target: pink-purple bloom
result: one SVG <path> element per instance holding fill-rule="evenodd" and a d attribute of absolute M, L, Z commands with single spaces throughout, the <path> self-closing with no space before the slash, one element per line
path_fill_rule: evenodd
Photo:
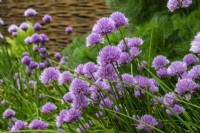
<path fill-rule="evenodd" d="M 174 63 L 173 61 L 169 67 L 168 67 L 167 71 L 168 75 L 173 76 L 177 75 L 178 76 L 182 75 L 187 69 L 187 66 L 185 62 L 178 61 L 174 61 Z"/>
<path fill-rule="evenodd" d="M 13 24 L 9 26 L 8 31 L 10 33 L 17 32 L 18 30 L 18 26 L 14 24 Z"/>
<path fill-rule="evenodd" d="M 89 87 L 89 83 L 86 82 L 80 79 L 76 78 L 74 80 L 73 78 L 71 85 L 70 86 L 70 90 L 73 94 L 78 96 L 81 95 L 85 95 L 87 92 Z"/>
<path fill-rule="evenodd" d="M 0 39 L 3 39 L 4 37 L 0 32 Z"/>
<path fill-rule="evenodd" d="M 192 54 L 188 54 L 184 56 L 183 60 L 186 64 L 188 66 L 194 64 L 198 62 L 198 60 L 196 56 Z"/>
<path fill-rule="evenodd" d="M 134 58 L 138 57 L 141 52 L 138 47 L 131 47 L 130 49 L 130 53 L 133 58 Z"/>
<path fill-rule="evenodd" d="M 43 26 L 39 23 L 35 23 L 34 26 L 34 31 L 40 31 L 42 27 Z"/>
<path fill-rule="evenodd" d="M 32 59 L 28 56 L 24 56 L 21 61 L 22 63 L 28 66 L 30 63 Z"/>
<path fill-rule="evenodd" d="M 41 111 L 42 112 L 48 114 L 46 113 L 50 113 L 57 109 L 56 105 L 52 103 L 48 102 L 46 104 L 42 106 Z"/>
<path fill-rule="evenodd" d="M 117 75 L 117 74 L 112 65 L 110 64 L 109 64 L 105 66 L 100 66 L 97 71 L 97 73 L 96 73 L 98 78 L 103 79 L 113 79 L 111 80 L 116 79 Z"/>
<path fill-rule="evenodd" d="M 47 128 L 48 128 L 49 124 L 40 120 L 34 119 L 36 120 L 31 121 L 31 123 L 29 125 L 29 129 L 34 129 L 43 130 Z"/>
<path fill-rule="evenodd" d="M 67 92 L 63 97 L 64 102 L 72 102 L 73 100 L 73 96 L 72 92 Z"/>
<path fill-rule="evenodd" d="M 134 88 L 134 87 L 137 83 L 137 81 L 132 75 L 128 74 L 123 74 L 122 76 L 122 80 L 124 84 L 125 87 L 128 88 Z"/>
<path fill-rule="evenodd" d="M 57 60 L 60 60 L 62 56 L 61 55 L 59 52 L 56 52 L 54 56 Z"/>
<path fill-rule="evenodd" d="M 31 36 L 31 41 L 30 39 L 31 42 L 36 44 L 41 43 L 42 39 L 40 35 L 36 33 Z"/>
<path fill-rule="evenodd" d="M 69 26 L 67 27 L 66 27 L 65 31 L 67 34 L 71 34 L 73 30 L 73 28 Z"/>
<path fill-rule="evenodd" d="M 173 12 L 178 9 L 181 8 L 185 8 L 189 7 L 192 3 L 192 0 L 169 0 L 167 4 L 168 9 L 172 12 Z"/>
<path fill-rule="evenodd" d="M 8 109 L 4 111 L 3 114 L 3 118 L 10 118 L 14 116 L 15 115 L 15 111 L 11 109 Z"/>
<path fill-rule="evenodd" d="M 25 22 L 21 23 L 21 24 L 19 28 L 24 31 L 26 31 L 30 28 L 29 24 L 28 24 Z"/>
<path fill-rule="evenodd" d="M 198 33 L 197 34 L 194 39 L 191 43 L 190 46 L 191 44 L 190 51 L 197 54 L 199 54 L 200 53 L 200 32 Z"/>
<path fill-rule="evenodd" d="M 44 17 L 42 19 L 43 22 L 46 23 L 50 23 L 52 21 L 52 17 L 49 15 L 48 14 L 44 15 Z"/>
<path fill-rule="evenodd" d="M 173 116 L 174 114 L 171 112 L 173 111 L 177 114 L 179 115 L 180 114 L 185 111 L 185 108 L 179 105 L 175 104 L 173 107 L 169 107 L 173 110 L 171 111 L 167 109 L 166 111 L 169 115 Z"/>
<path fill-rule="evenodd" d="M 166 57 L 162 55 L 159 55 L 155 57 L 152 63 L 152 68 L 153 66 L 156 70 L 162 68 L 168 64 L 169 62 L 169 61 Z"/>
<path fill-rule="evenodd" d="M 166 94 L 165 95 L 163 99 L 163 101 L 166 105 L 170 106 L 173 106 L 175 103 L 177 98 L 174 92 L 170 92 Z"/>
<path fill-rule="evenodd" d="M 28 123 L 21 120 L 17 120 L 13 126 L 12 125 L 11 131 L 14 132 L 25 129 L 27 124 Z"/>
<path fill-rule="evenodd" d="M 93 73 L 97 71 L 97 65 L 95 63 L 91 62 L 88 62 L 84 65 L 83 70 L 84 76 L 88 78 L 93 78 L 93 76 L 94 78 Z"/>
<path fill-rule="evenodd" d="M 4 21 L 0 18 L 0 25 L 4 25 Z"/>
<path fill-rule="evenodd" d="M 69 75 L 73 75 L 68 71 L 65 71 L 59 75 L 58 81 L 59 85 L 62 85 L 72 80 L 73 78 L 73 77 Z"/>
<path fill-rule="evenodd" d="M 130 62 L 131 62 L 132 59 L 130 55 L 126 52 L 121 52 L 120 57 L 118 61 L 119 64 L 126 64 Z"/>
<path fill-rule="evenodd" d="M 138 129 L 141 129 L 147 132 L 151 132 L 152 128 L 153 127 L 157 125 L 158 125 L 158 122 L 157 121 L 153 116 L 149 115 L 145 115 L 141 117 L 140 120 L 139 124 L 137 126 Z M 151 125 L 152 127 L 150 127 Z"/>
<path fill-rule="evenodd" d="M 24 16 L 29 17 L 35 16 L 37 13 L 33 8 L 31 8 L 27 9 L 24 13 Z"/>
<path fill-rule="evenodd" d="M 94 26 L 92 30 L 92 32 L 102 35 L 106 35 L 113 32 L 116 28 L 115 26 L 115 22 L 110 18 L 102 17 L 104 18 L 102 18 L 99 20 L 97 22 Z"/>
<path fill-rule="evenodd" d="M 104 40 L 100 34 L 92 33 L 86 38 L 86 45 L 89 46 L 94 46 L 98 44 L 103 44 L 104 42 Z"/>
<path fill-rule="evenodd" d="M 167 69 L 168 68 L 163 68 L 165 67 L 161 68 L 160 69 L 156 71 L 157 76 L 161 78 L 166 78 L 168 76 Z"/>
<path fill-rule="evenodd" d="M 120 12 L 113 12 L 115 13 L 111 14 L 111 16 L 110 16 L 113 21 L 115 22 L 115 27 L 118 28 L 121 26 L 129 25 L 128 24 L 128 18 L 126 18 L 124 14 Z"/>
<path fill-rule="evenodd" d="M 189 77 L 195 80 L 199 80 L 200 78 L 200 65 L 197 65 L 195 66 L 189 71 L 188 72 Z"/>
<path fill-rule="evenodd" d="M 82 95 L 83 96 L 75 96 L 73 97 L 73 101 L 71 105 L 74 109 L 79 109 L 80 110 L 87 107 L 89 104 L 88 98 L 86 96 Z"/>
<path fill-rule="evenodd" d="M 79 64 L 75 69 L 75 72 L 81 75 L 85 75 L 84 74 L 83 70 L 84 66 L 83 64 Z"/>
<path fill-rule="evenodd" d="M 48 68 L 46 68 L 42 73 L 40 77 L 40 79 L 43 84 L 47 84 L 52 82 L 58 79 L 60 74 L 60 73 L 56 68 L 50 67 Z"/>

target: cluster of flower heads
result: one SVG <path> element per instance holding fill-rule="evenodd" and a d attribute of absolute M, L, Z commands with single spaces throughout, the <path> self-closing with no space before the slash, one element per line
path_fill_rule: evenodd
<path fill-rule="evenodd" d="M 189 7 L 192 3 L 192 0 L 169 0 L 167 4 L 168 9 L 172 12 L 173 12 L 181 8 L 185 8 Z"/>

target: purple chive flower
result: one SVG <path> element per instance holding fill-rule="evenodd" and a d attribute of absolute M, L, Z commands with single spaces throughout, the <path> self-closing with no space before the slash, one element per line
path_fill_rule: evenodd
<path fill-rule="evenodd" d="M 159 55 L 155 57 L 152 63 L 152 67 L 153 67 L 157 70 L 164 67 L 165 66 L 169 63 L 169 61 L 166 57 L 162 55 Z"/>
<path fill-rule="evenodd" d="M 159 91 L 158 84 L 155 80 L 155 79 L 152 78 L 148 80 L 148 85 L 149 83 L 148 87 L 149 85 L 149 90 L 153 93 L 155 93 Z"/>
<path fill-rule="evenodd" d="M 64 102 L 72 102 L 73 100 L 73 96 L 72 92 L 67 92 L 63 97 Z"/>
<path fill-rule="evenodd" d="M 18 33 L 19 32 L 12 32 L 12 37 L 17 37 Z"/>
<path fill-rule="evenodd" d="M 98 112 L 95 114 L 97 118 L 101 118 L 99 117 L 103 116 L 103 112 Z"/>
<path fill-rule="evenodd" d="M 139 88 L 144 88 L 144 89 L 148 88 L 149 84 L 149 79 L 146 77 L 140 75 L 136 75 L 138 76 L 135 76 L 135 78 L 137 81 L 137 86 L 141 87 Z"/>
<path fill-rule="evenodd" d="M 128 24 L 128 18 L 126 18 L 124 14 L 120 12 L 113 12 L 115 13 L 111 14 L 111 16 L 110 16 L 113 21 L 115 22 L 115 27 L 118 28 L 121 26 L 129 25 Z"/>
<path fill-rule="evenodd" d="M 32 42 L 30 41 L 32 41 L 31 38 L 32 37 L 28 37 L 23 41 L 27 44 L 32 44 Z"/>
<path fill-rule="evenodd" d="M 81 75 L 84 75 L 83 71 L 84 65 L 83 64 L 79 64 L 75 69 L 75 72 Z"/>
<path fill-rule="evenodd" d="M 34 31 L 36 31 L 36 32 L 41 30 L 42 26 L 40 23 L 35 23 L 34 26 Z"/>
<path fill-rule="evenodd" d="M 113 103 L 108 97 L 102 100 L 104 101 L 101 101 L 100 106 L 102 108 L 106 107 L 107 108 L 111 108 L 113 104 Z"/>
<path fill-rule="evenodd" d="M 56 52 L 54 56 L 57 60 L 60 60 L 62 56 L 61 55 L 59 52 Z"/>
<path fill-rule="evenodd" d="M 50 113 L 55 110 L 57 109 L 56 105 L 52 103 L 48 102 L 46 104 L 42 106 L 41 111 L 41 112 L 46 113 Z"/>
<path fill-rule="evenodd" d="M 39 52 L 39 48 L 38 45 L 34 45 L 33 48 L 34 53 L 35 52 Z"/>
<path fill-rule="evenodd" d="M 29 17 L 35 16 L 37 13 L 34 9 L 30 8 L 28 9 L 24 12 L 24 16 Z"/>
<path fill-rule="evenodd" d="M 95 63 L 91 62 L 88 62 L 84 65 L 83 70 L 84 76 L 88 78 L 92 78 L 93 77 L 93 73 L 97 71 L 97 65 Z"/>
<path fill-rule="evenodd" d="M 131 47 L 130 52 L 131 56 L 135 58 L 136 57 L 138 57 L 141 52 L 137 47 Z"/>
<path fill-rule="evenodd" d="M 0 39 L 3 39 L 4 37 L 0 32 Z"/>
<path fill-rule="evenodd" d="M 122 77 L 123 83 L 124 81 L 124 86 L 127 88 L 134 88 L 134 87 L 137 83 L 137 81 L 132 75 L 128 74 L 123 74 Z"/>
<path fill-rule="evenodd" d="M 46 23 L 50 23 L 52 21 L 52 17 L 51 16 L 46 14 L 42 19 L 43 22 Z"/>
<path fill-rule="evenodd" d="M 80 118 L 81 114 L 80 110 L 72 108 L 67 111 L 67 115 L 64 117 L 64 121 L 67 122 L 71 123 L 75 121 Z"/>
<path fill-rule="evenodd" d="M 104 42 L 104 40 L 100 34 L 92 33 L 86 38 L 86 45 L 89 46 L 94 46 L 100 43 L 101 44 L 105 43 Z"/>
<path fill-rule="evenodd" d="M 87 107 L 89 104 L 88 98 L 85 96 L 74 96 L 74 98 L 72 104 L 71 104 L 74 109 L 79 109 L 80 110 Z"/>
<path fill-rule="evenodd" d="M 116 79 L 117 75 L 117 74 L 114 69 L 112 65 L 110 64 L 109 64 L 105 66 L 100 66 L 97 71 L 97 73 L 96 73 L 98 78 L 103 79 L 113 79 L 111 80 Z"/>
<path fill-rule="evenodd" d="M 33 70 L 34 69 L 38 67 L 38 63 L 33 61 L 30 61 L 29 66 L 28 64 L 28 68 Z"/>
<path fill-rule="evenodd" d="M 157 125 L 158 125 L 158 123 L 156 119 L 150 115 L 145 115 L 141 117 L 140 120 L 139 124 L 137 126 L 138 129 L 141 129 L 146 131 L 147 132 L 151 132 L 152 128 L 152 127 L 149 126 L 153 126 L 153 127 Z"/>
<path fill-rule="evenodd" d="M 180 114 L 185 111 L 185 108 L 176 104 L 172 107 L 171 108 L 175 113 L 179 115 Z M 174 115 L 171 111 L 167 109 L 166 111 L 169 115 L 173 116 Z"/>
<path fill-rule="evenodd" d="M 130 55 L 126 52 L 121 52 L 120 57 L 118 61 L 119 64 L 126 64 L 130 62 L 132 61 L 130 60 L 132 60 Z"/>
<path fill-rule="evenodd" d="M 39 49 L 39 52 L 43 54 L 45 54 L 47 51 L 48 50 L 44 47 L 43 47 Z"/>
<path fill-rule="evenodd" d="M 184 56 L 183 60 L 186 64 L 188 66 L 194 64 L 198 62 L 198 60 L 196 56 L 192 54 L 188 54 Z"/>
<path fill-rule="evenodd" d="M 194 66 L 189 72 L 188 70 L 188 76 L 193 79 L 195 80 L 199 80 L 200 78 L 200 65 L 198 65 Z"/>
<path fill-rule="evenodd" d="M 9 26 L 8 31 L 10 33 L 17 32 L 18 30 L 18 26 L 14 24 L 13 24 Z"/>
<path fill-rule="evenodd" d="M 31 42 L 37 44 L 41 42 L 42 40 L 41 36 L 38 34 L 36 33 L 32 35 L 31 38 Z"/>
<path fill-rule="evenodd" d="M 178 61 L 174 61 L 174 63 L 173 61 L 169 67 L 168 67 L 167 71 L 168 75 L 173 76 L 177 75 L 178 76 L 182 75 L 185 71 L 186 71 L 187 67 L 185 62 Z"/>
<path fill-rule="evenodd" d="M 175 93 L 174 92 L 170 92 L 166 94 L 165 95 L 163 99 L 163 101 L 166 105 L 170 106 L 173 106 L 175 103 L 176 98 L 177 100 Z"/>
<path fill-rule="evenodd" d="M 3 105 L 5 105 L 9 102 L 6 100 L 2 100 L 1 103 Z"/>
<path fill-rule="evenodd" d="M 147 62 L 146 61 L 142 61 L 139 65 L 138 63 L 138 70 L 144 71 L 147 67 Z"/>
<path fill-rule="evenodd" d="M 200 32 L 198 33 L 197 34 L 194 39 L 191 43 L 190 46 L 191 44 L 190 51 L 197 54 L 199 54 L 200 53 Z"/>
<path fill-rule="evenodd" d="M 25 56 L 29 56 L 29 53 L 27 52 L 23 52 L 22 56 L 25 57 Z"/>
<path fill-rule="evenodd" d="M 169 0 L 167 4 L 167 8 L 172 12 L 173 12 L 178 9 L 181 8 L 185 8 L 189 7 L 190 4 L 192 4 L 192 0 Z"/>
<path fill-rule="evenodd" d="M 71 29 L 73 28 L 69 26 L 67 27 L 66 27 L 65 31 L 67 34 L 71 34 L 73 29 Z"/>
<path fill-rule="evenodd" d="M 4 21 L 0 18 L 0 25 L 4 25 Z"/>
<path fill-rule="evenodd" d="M 182 96 L 188 93 L 192 93 L 193 92 L 199 88 L 199 85 L 195 83 L 192 79 L 180 79 L 176 85 L 175 92 L 176 92 L 180 95 Z"/>
<path fill-rule="evenodd" d="M 21 60 L 22 63 L 28 66 L 32 60 L 29 56 L 24 56 Z"/>
<path fill-rule="evenodd" d="M 115 25 L 115 23 L 112 19 L 104 17 L 99 20 L 97 22 L 94 26 L 92 30 L 92 32 L 103 35 L 106 35 L 113 32 L 116 28 Z"/>
<path fill-rule="evenodd" d="M 121 52 L 120 52 L 118 48 L 114 46 L 105 46 L 101 51 L 98 57 L 97 56 L 97 61 L 99 65 L 104 66 L 106 65 L 115 63 L 120 57 Z"/>
<path fill-rule="evenodd" d="M 41 42 L 43 44 L 47 42 L 48 40 L 49 42 L 49 38 L 44 34 L 40 34 Z"/>
<path fill-rule="evenodd" d="M 58 114 L 60 115 L 56 116 L 56 126 L 59 127 L 64 123 L 64 119 L 63 121 L 64 118 L 67 114 L 67 110 L 63 110 Z"/>
<path fill-rule="evenodd" d="M 135 37 L 134 38 L 130 38 L 128 41 L 128 43 L 127 43 L 129 48 L 133 47 L 137 47 L 143 44 L 143 40 L 141 38 Z"/>
<path fill-rule="evenodd" d="M 36 81 L 32 80 L 30 80 L 29 83 L 30 86 L 34 86 L 36 83 Z"/>
<path fill-rule="evenodd" d="M 74 79 L 73 79 L 71 84 L 70 87 L 70 91 L 75 95 L 80 96 L 78 95 L 83 95 L 87 93 L 89 87 L 89 83 L 86 82 L 82 80 L 76 78 Z"/>
<path fill-rule="evenodd" d="M 14 116 L 15 115 L 15 111 L 11 109 L 8 109 L 4 111 L 3 114 L 3 118 L 10 118 Z"/>
<path fill-rule="evenodd" d="M 41 75 L 40 78 L 40 79 L 43 84 L 47 84 L 52 82 L 58 79 L 59 77 L 60 72 L 56 69 L 52 67 L 51 67 L 44 69 L 44 70 Z"/>
<path fill-rule="evenodd" d="M 44 62 L 40 62 L 39 64 L 39 68 L 42 69 L 46 68 L 46 66 Z"/>
<path fill-rule="evenodd" d="M 31 121 L 31 123 L 29 125 L 29 129 L 34 129 L 43 130 L 47 128 L 48 128 L 49 124 L 40 120 L 34 119 L 36 120 Z"/>
<path fill-rule="evenodd" d="M 25 22 L 21 23 L 21 24 L 19 28 L 24 31 L 26 31 L 30 28 L 29 24 L 28 24 Z"/>
<path fill-rule="evenodd" d="M 128 46 L 128 40 L 129 42 L 130 38 L 125 38 L 124 40 L 121 40 L 118 45 L 117 47 L 118 47 L 121 52 L 128 52 L 128 49 L 127 49 L 125 44 L 124 41 L 125 40 L 125 41 Z M 129 47 L 128 47 L 129 49 L 131 48 Z"/>
<path fill-rule="evenodd" d="M 66 71 L 62 73 L 59 75 L 58 81 L 59 85 L 62 85 L 72 80 L 73 78 L 73 77 L 69 75 L 73 75 L 68 71 Z"/>
<path fill-rule="evenodd" d="M 167 69 L 165 68 L 160 68 L 160 69 L 156 71 L 157 76 L 161 78 L 166 78 L 168 76 Z"/>
<path fill-rule="evenodd" d="M 13 126 L 12 125 L 11 131 L 14 132 L 25 129 L 25 128 L 27 124 L 28 123 L 21 120 L 17 120 Z"/>

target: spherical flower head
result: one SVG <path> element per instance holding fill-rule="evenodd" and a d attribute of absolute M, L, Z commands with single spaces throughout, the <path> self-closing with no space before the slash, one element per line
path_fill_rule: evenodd
<path fill-rule="evenodd" d="M 4 37 L 0 32 L 0 40 L 4 38 Z"/>
<path fill-rule="evenodd" d="M 198 33 L 197 34 L 194 39 L 191 43 L 190 46 L 191 44 L 190 51 L 197 54 L 199 54 L 200 53 L 200 32 Z"/>
<path fill-rule="evenodd" d="M 153 116 L 149 115 L 145 115 L 140 118 L 140 122 L 138 126 L 137 127 L 138 129 L 142 129 L 146 131 L 147 132 L 151 132 L 152 128 L 149 126 L 153 126 L 153 127 L 157 125 L 159 123 L 157 121 Z"/>
<path fill-rule="evenodd" d="M 27 44 L 32 44 L 31 40 L 32 42 L 31 37 L 26 37 L 28 38 L 25 38 L 24 42 Z"/>
<path fill-rule="evenodd" d="M 155 57 L 152 63 L 152 67 L 153 67 L 157 70 L 164 67 L 165 66 L 169 63 L 169 61 L 166 57 L 162 55 L 159 55 Z"/>
<path fill-rule="evenodd" d="M 32 70 L 37 68 L 38 67 L 38 63 L 33 61 L 30 61 L 29 66 L 28 64 L 28 68 Z"/>
<path fill-rule="evenodd" d="M 148 85 L 149 83 L 148 87 L 149 85 L 149 90 L 153 93 L 155 93 L 159 91 L 158 84 L 155 79 L 152 78 L 148 80 Z"/>
<path fill-rule="evenodd" d="M 130 55 L 126 52 L 121 52 L 120 57 L 118 61 L 119 64 L 126 64 L 130 62 L 131 62 L 132 59 Z"/>
<path fill-rule="evenodd" d="M 29 53 L 27 52 L 23 52 L 22 56 L 25 57 L 25 56 L 29 56 Z"/>
<path fill-rule="evenodd" d="M 192 79 L 180 79 L 176 85 L 175 92 L 176 92 L 180 95 L 182 96 L 188 93 L 192 93 L 193 92 L 198 88 L 199 88 L 199 85 L 195 83 Z"/>
<path fill-rule="evenodd" d="M 28 24 L 25 22 L 21 23 L 21 24 L 19 28 L 24 31 L 26 31 L 30 28 L 29 24 Z"/>
<path fill-rule="evenodd" d="M 92 33 L 86 38 L 86 45 L 89 46 L 94 46 L 98 44 L 103 44 L 104 42 L 104 40 L 100 34 Z"/>
<path fill-rule="evenodd" d="M 160 68 L 160 69 L 156 71 L 157 76 L 161 78 L 166 78 L 168 76 L 167 69 L 163 67 L 164 68 Z"/>
<path fill-rule="evenodd" d="M 8 109 L 4 111 L 3 114 L 3 118 L 10 118 L 14 116 L 15 115 L 15 111 L 11 109 Z"/>
<path fill-rule="evenodd" d="M 45 54 L 47 51 L 48 50 L 44 47 L 41 47 L 39 50 L 40 53 Z"/>
<path fill-rule="evenodd" d="M 113 46 L 105 46 L 100 52 L 99 56 L 97 57 L 97 61 L 99 65 L 103 66 L 107 66 L 106 65 L 115 63 L 118 59 L 119 61 L 120 55 L 121 53 L 117 47 Z"/>
<path fill-rule="evenodd" d="M 127 43 L 128 45 L 128 40 L 129 42 L 130 38 L 125 38 L 125 39 L 120 41 L 117 47 L 118 47 L 121 52 L 128 52 L 128 50 L 126 46 Z M 131 48 L 129 47 L 128 47 L 129 49 Z M 124 41 L 125 41 L 125 42 L 124 43 Z M 126 43 L 126 44 L 125 45 L 125 43 Z"/>
<path fill-rule="evenodd" d="M 82 110 L 82 109 L 87 107 L 89 104 L 88 98 L 85 96 L 74 96 L 73 101 L 71 105 L 74 109 L 77 109 Z"/>
<path fill-rule="evenodd" d="M 4 25 L 4 21 L 0 18 L 0 25 Z"/>
<path fill-rule="evenodd" d="M 18 33 L 19 32 L 12 32 L 12 37 L 17 37 Z"/>
<path fill-rule="evenodd" d="M 64 102 L 72 102 L 73 100 L 73 96 L 72 92 L 67 92 L 63 97 Z"/>
<path fill-rule="evenodd" d="M 102 108 L 111 108 L 113 104 L 113 102 L 109 99 L 111 98 L 106 97 L 108 98 L 103 99 L 103 101 L 101 101 L 100 106 Z"/>
<path fill-rule="evenodd" d="M 103 79 L 111 79 L 112 80 L 116 79 L 117 75 L 117 74 L 114 69 L 112 65 L 110 64 L 109 64 L 105 66 L 100 66 L 97 71 L 97 73 L 96 73 L 98 78 Z"/>
<path fill-rule="evenodd" d="M 47 84 L 52 82 L 58 79 L 60 74 L 60 72 L 56 69 L 52 67 L 51 67 L 44 69 L 44 70 L 41 75 L 40 77 L 40 81 L 44 84 Z"/>
<path fill-rule="evenodd" d="M 173 61 L 169 67 L 168 67 L 167 71 L 168 75 L 173 76 L 177 75 L 178 76 L 182 75 L 187 69 L 187 66 L 185 62 L 178 61 L 174 61 L 174 63 Z"/>
<path fill-rule="evenodd" d="M 200 78 L 200 65 L 197 65 L 195 66 L 189 71 L 188 72 L 189 77 L 195 80 L 199 80 Z"/>
<path fill-rule="evenodd" d="M 178 9 L 180 8 L 184 8 L 189 7 L 190 4 L 192 4 L 192 0 L 169 0 L 167 4 L 168 9 L 172 12 L 173 12 Z"/>
<path fill-rule="evenodd" d="M 47 128 L 48 128 L 49 124 L 40 120 L 34 119 L 36 120 L 31 121 L 31 123 L 29 125 L 29 129 L 34 129 L 43 130 Z"/>
<path fill-rule="evenodd" d="M 84 76 L 87 78 L 92 78 L 93 77 L 93 73 L 97 71 L 97 66 L 95 63 L 91 62 L 88 62 L 84 65 L 83 70 Z"/>
<path fill-rule="evenodd" d="M 41 42 L 42 43 L 44 44 L 45 43 L 50 40 L 49 39 L 45 34 L 40 34 Z"/>
<path fill-rule="evenodd" d="M 81 115 L 81 114 L 80 110 L 72 108 L 67 111 L 67 115 L 64 117 L 64 121 L 70 123 L 71 123 L 79 119 Z"/>
<path fill-rule="evenodd" d="M 85 75 L 84 74 L 83 70 L 84 66 L 83 64 L 79 64 L 75 69 L 75 72 L 81 75 Z"/>
<path fill-rule="evenodd" d="M 138 76 L 135 76 L 135 78 L 137 82 L 137 86 L 139 86 L 141 88 L 147 89 L 145 88 L 149 87 L 149 79 L 146 77 L 140 75 L 136 75 Z"/>
<path fill-rule="evenodd" d="M 141 38 L 135 37 L 133 38 L 131 38 L 129 39 L 127 44 L 129 48 L 133 47 L 137 47 L 143 44 L 143 40 Z"/>
<path fill-rule="evenodd" d="M 48 14 L 44 15 L 44 17 L 42 19 L 43 22 L 46 23 L 50 23 L 52 21 L 52 17 L 49 15 Z"/>
<path fill-rule="evenodd" d="M 114 12 L 114 13 L 110 15 L 112 16 L 110 16 L 113 21 L 115 22 L 115 27 L 118 28 L 122 26 L 128 25 L 128 18 L 126 18 L 124 14 L 120 12 Z"/>
<path fill-rule="evenodd" d="M 39 48 L 38 45 L 34 45 L 33 48 L 34 53 L 35 52 L 39 52 Z"/>
<path fill-rule="evenodd" d="M 40 62 L 39 64 L 39 68 L 42 69 L 46 68 L 46 66 L 44 62 Z"/>
<path fill-rule="evenodd" d="M 25 129 L 25 128 L 27 124 L 28 123 L 21 120 L 17 120 L 13 126 L 12 125 L 11 131 L 14 132 Z"/>
<path fill-rule="evenodd" d="M 163 101 L 166 105 L 170 106 L 173 106 L 175 102 L 176 98 L 177 100 L 175 93 L 174 92 L 170 92 L 166 94 L 165 95 L 163 99 Z"/>
<path fill-rule="evenodd" d="M 138 57 L 141 52 L 137 47 L 131 47 L 130 52 L 131 56 L 134 58 Z"/>
<path fill-rule="evenodd" d="M 39 31 L 41 30 L 42 26 L 40 23 L 35 23 L 34 26 L 34 31 L 38 32 Z"/>
<path fill-rule="evenodd" d="M 36 44 L 41 43 L 42 39 L 40 35 L 36 33 L 32 35 L 31 38 L 31 42 Z"/>
<path fill-rule="evenodd" d="M 73 75 L 68 71 L 65 71 L 59 75 L 58 81 L 59 85 L 62 85 L 72 80 L 73 78 L 73 77 L 69 75 Z"/>
<path fill-rule="evenodd" d="M 66 27 L 65 31 L 67 34 L 71 34 L 73 30 L 72 27 L 68 26 L 69 27 Z"/>
<path fill-rule="evenodd" d="M 198 62 L 198 60 L 196 56 L 192 54 L 188 54 L 184 56 L 183 60 L 186 64 L 188 66 L 194 64 Z"/>
<path fill-rule="evenodd" d="M 179 115 L 180 114 L 185 111 L 185 108 L 179 105 L 176 104 L 172 107 L 171 108 L 175 113 Z M 166 111 L 169 115 L 173 116 L 174 115 L 171 111 L 167 109 Z"/>
<path fill-rule="evenodd" d="M 17 32 L 18 30 L 18 26 L 14 24 L 13 24 L 9 26 L 8 31 L 10 33 Z"/>
<path fill-rule="evenodd" d="M 137 81 L 132 75 L 128 74 L 123 74 L 122 76 L 122 80 L 124 84 L 125 87 L 128 88 L 134 88 L 134 87 L 137 83 Z"/>
<path fill-rule="evenodd" d="M 32 8 L 27 9 L 24 13 L 24 16 L 27 17 L 31 17 L 36 15 L 38 13 Z"/>
<path fill-rule="evenodd" d="M 46 104 L 42 106 L 41 111 L 42 112 L 46 114 L 50 113 L 57 109 L 57 106 L 55 104 L 48 102 Z"/>
<path fill-rule="evenodd" d="M 115 25 L 115 23 L 112 19 L 104 17 L 99 20 L 97 22 L 94 26 L 92 30 L 92 32 L 102 35 L 106 35 L 113 32 L 116 28 Z"/>
<path fill-rule="evenodd" d="M 3 100 L 2 99 L 1 104 L 4 105 L 8 104 L 8 101 L 7 100 Z"/>
<path fill-rule="evenodd" d="M 54 56 L 57 60 L 60 60 L 62 56 L 61 55 L 59 52 L 56 52 Z"/>
<path fill-rule="evenodd" d="M 142 61 L 139 65 L 138 63 L 138 70 L 144 71 L 147 67 L 147 62 L 146 61 Z"/>
<path fill-rule="evenodd" d="M 73 78 L 71 85 L 70 86 L 70 90 L 73 94 L 78 96 L 81 95 L 85 95 L 87 92 L 89 87 L 89 83 L 86 82 L 82 80 L 75 78 L 74 80 Z"/>
<path fill-rule="evenodd" d="M 30 63 L 32 59 L 28 56 L 24 56 L 21 61 L 22 63 L 28 66 Z"/>

